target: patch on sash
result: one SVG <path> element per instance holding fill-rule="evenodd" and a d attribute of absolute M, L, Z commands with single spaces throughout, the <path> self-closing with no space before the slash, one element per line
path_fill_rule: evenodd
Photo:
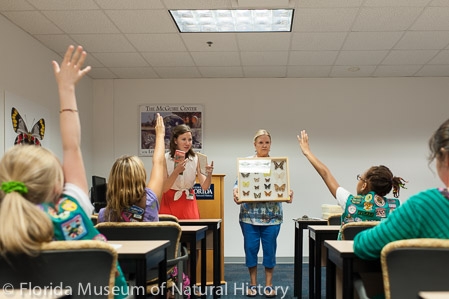
<path fill-rule="evenodd" d="M 350 205 L 348 208 L 348 213 L 353 214 L 355 213 L 357 209 L 355 205 Z"/>
<path fill-rule="evenodd" d="M 362 200 L 361 196 L 354 196 L 351 200 L 352 203 L 355 204 L 360 204 Z"/>
<path fill-rule="evenodd" d="M 373 207 L 373 203 L 371 202 L 365 202 L 364 205 L 364 209 L 368 211 L 370 211 Z"/>
<path fill-rule="evenodd" d="M 376 217 L 385 218 L 386 216 L 386 209 L 384 208 L 376 208 Z"/>
<path fill-rule="evenodd" d="M 87 230 L 83 220 L 80 214 L 78 214 L 69 220 L 65 222 L 61 223 L 61 228 L 66 240 L 76 240 L 80 239 L 86 235 L 87 234 Z"/>
<path fill-rule="evenodd" d="M 134 205 L 122 211 L 121 215 L 122 217 L 125 222 L 142 222 L 145 211 L 143 208 Z"/>
<path fill-rule="evenodd" d="M 70 211 L 72 212 L 76 210 L 78 206 L 77 205 L 76 203 L 68 199 L 66 199 L 62 202 L 61 207 L 62 209 L 66 211 Z"/>
<path fill-rule="evenodd" d="M 384 198 L 378 195 L 375 195 L 374 197 L 374 201 L 377 206 L 382 207 L 385 205 L 385 201 Z"/>
<path fill-rule="evenodd" d="M 358 212 L 357 210 L 357 215 L 369 217 L 373 217 L 374 215 L 374 213 L 373 212 L 363 211 L 359 210 Z"/>
<path fill-rule="evenodd" d="M 372 194 L 367 194 L 364 199 L 366 203 L 367 202 L 368 202 L 372 200 Z"/>

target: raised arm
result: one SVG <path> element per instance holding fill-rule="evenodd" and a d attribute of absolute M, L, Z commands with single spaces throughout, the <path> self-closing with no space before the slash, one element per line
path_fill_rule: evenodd
<path fill-rule="evenodd" d="M 80 146 L 81 142 L 81 130 L 75 93 L 75 84 L 91 70 L 90 65 L 83 69 L 83 65 L 87 54 L 80 45 L 76 48 L 72 45 L 68 47 L 60 66 L 56 61 L 52 62 L 55 77 L 57 82 L 60 101 L 60 128 L 63 150 L 63 169 L 65 182 L 72 183 L 76 185 L 88 194 L 88 185 Z"/>
<path fill-rule="evenodd" d="M 339 185 L 338 183 L 326 165 L 321 162 L 311 151 L 309 147 L 309 142 L 308 135 L 305 130 L 302 130 L 300 134 L 297 137 L 299 144 L 303 154 L 309 161 L 321 177 L 334 197 L 336 199 L 336 192 Z"/>
<path fill-rule="evenodd" d="M 206 165 L 206 170 L 207 176 L 203 175 L 200 170 L 200 166 L 198 162 L 197 169 L 197 175 L 201 186 L 203 190 L 207 190 L 210 186 L 212 177 L 213 169 L 213 160 L 210 165 Z"/>
<path fill-rule="evenodd" d="M 158 113 L 157 116 L 155 130 L 156 134 L 155 147 L 152 160 L 153 164 L 149 181 L 148 186 L 156 195 L 160 203 L 162 198 L 162 194 L 164 183 L 167 177 L 167 170 L 165 160 L 165 143 L 164 139 L 165 135 L 165 126 L 163 121 L 163 117 Z"/>

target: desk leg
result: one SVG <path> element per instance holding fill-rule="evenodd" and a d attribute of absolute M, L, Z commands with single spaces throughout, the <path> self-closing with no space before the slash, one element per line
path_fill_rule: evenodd
<path fill-rule="evenodd" d="M 315 297 L 315 284 L 314 280 L 315 274 L 315 264 L 314 266 L 315 260 L 315 240 L 309 237 L 309 297 L 310 299 L 314 299 Z"/>
<path fill-rule="evenodd" d="M 206 269 L 206 262 L 207 264 L 206 257 L 206 237 L 204 237 L 201 241 L 201 290 L 201 298 L 206 299 L 207 290 L 206 279 L 207 274 Z"/>
<path fill-rule="evenodd" d="M 336 297 L 336 267 L 334 263 L 330 261 L 328 253 L 326 272 L 326 299 L 335 299 Z"/>
<path fill-rule="evenodd" d="M 136 261 L 136 284 L 137 288 L 136 292 L 135 297 L 139 299 L 145 299 L 146 297 L 146 273 L 147 275 L 146 259 L 144 259 Z"/>
<path fill-rule="evenodd" d="M 315 288 L 314 295 L 315 293 L 315 298 L 320 299 L 321 297 L 321 268 L 322 270 L 321 264 L 322 248 L 323 240 L 317 236 L 316 235 L 315 246 L 315 259 L 314 263 L 315 267 L 315 279 L 314 277 L 315 284 Z"/>
<path fill-rule="evenodd" d="M 302 292 L 302 274 L 303 266 L 302 268 L 303 242 L 303 228 L 299 223 L 295 222 L 295 229 L 294 262 L 294 297 L 298 297 L 301 298 Z"/>
<path fill-rule="evenodd" d="M 196 298 L 195 293 L 196 288 L 197 290 L 196 283 L 196 278 L 197 272 L 196 274 L 197 254 L 196 240 L 191 240 L 190 243 L 190 257 L 189 255 L 190 263 L 190 278 L 191 294 L 191 298 Z"/>
<path fill-rule="evenodd" d="M 159 281 L 159 285 L 161 292 L 161 297 L 163 298 L 166 293 L 167 289 L 167 248 L 165 248 L 164 251 L 164 257 L 159 263 L 158 269 Z"/>
<path fill-rule="evenodd" d="M 353 259 L 351 259 L 345 258 L 347 259 L 343 259 L 343 299 L 350 299 L 354 298 L 353 289 Z"/>
<path fill-rule="evenodd" d="M 221 244 L 220 240 L 221 232 L 221 226 L 222 225 L 218 224 L 217 225 L 213 230 L 213 248 L 215 249 L 213 253 L 213 298 L 215 299 L 220 297 L 219 293 L 219 289 L 221 284 L 220 279 L 221 281 L 221 259 L 220 261 L 221 255 Z"/>

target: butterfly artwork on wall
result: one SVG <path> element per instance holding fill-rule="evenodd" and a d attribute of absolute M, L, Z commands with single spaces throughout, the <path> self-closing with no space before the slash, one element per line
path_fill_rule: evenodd
<path fill-rule="evenodd" d="M 251 191 L 244 192 L 246 191 L 241 191 L 243 192 L 243 196 L 249 196 L 250 192 Z"/>
<path fill-rule="evenodd" d="M 42 118 L 35 123 L 30 131 L 28 131 L 27 125 L 17 109 L 13 107 L 11 111 L 11 118 L 14 131 L 19 135 L 15 138 L 14 145 L 21 144 L 29 144 L 34 145 L 41 146 L 40 140 L 43 140 L 45 132 L 45 120 Z"/>
<path fill-rule="evenodd" d="M 283 168 L 285 161 L 278 161 L 280 162 L 276 161 L 273 161 L 273 162 L 275 166 L 274 170 L 275 169 L 276 171 L 279 167 L 282 171 L 284 168 Z"/>
<path fill-rule="evenodd" d="M 277 192 L 282 191 L 282 192 L 286 190 L 285 189 L 286 185 L 284 184 L 283 184 L 280 186 L 276 184 L 274 184 L 275 189 Z"/>

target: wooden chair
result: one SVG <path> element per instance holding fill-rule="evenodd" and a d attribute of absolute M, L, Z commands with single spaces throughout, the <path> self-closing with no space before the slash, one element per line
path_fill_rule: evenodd
<path fill-rule="evenodd" d="M 341 239 L 344 240 L 354 240 L 354 238 L 358 233 L 362 231 L 373 227 L 380 223 L 380 221 L 362 221 L 360 222 L 352 222 L 344 224 L 341 229 Z"/>
<path fill-rule="evenodd" d="M 176 265 L 178 269 L 177 281 L 179 282 L 177 287 L 179 291 L 182 286 L 183 264 L 188 258 L 188 253 L 186 248 L 181 246 L 180 241 L 182 232 L 181 227 L 178 223 L 171 221 L 160 221 L 158 222 L 107 222 L 97 223 L 96 228 L 109 240 L 170 240 L 170 245 L 167 249 L 167 266 L 169 273 Z M 157 265 L 152 264 L 151 261 L 147 265 L 148 269 L 147 278 L 149 285 L 147 288 L 147 294 L 153 294 L 157 293 L 154 288 L 157 287 L 155 283 L 157 279 L 158 275 Z M 120 263 L 124 272 L 128 272 L 124 264 Z M 175 297 L 180 298 L 184 297 L 176 291 Z"/>
<path fill-rule="evenodd" d="M 386 299 L 390 299 L 417 298 L 419 291 L 445 291 L 449 290 L 448 280 L 449 276 L 449 240 L 437 239 L 410 239 L 392 242 L 386 245 L 381 252 L 381 262 L 385 293 Z"/>
<path fill-rule="evenodd" d="M 327 218 L 328 225 L 341 225 L 341 217 L 342 213 L 335 213 L 337 214 L 332 214 Z"/>
<path fill-rule="evenodd" d="M 70 298 L 114 298 L 114 293 L 107 294 L 106 290 L 111 290 L 114 286 L 115 282 L 117 258 L 118 255 L 113 246 L 101 241 L 85 240 L 87 241 L 54 241 L 49 243 L 43 244 L 42 249 L 38 256 L 33 257 L 21 255 L 17 255 L 5 257 L 0 256 L 0 285 L 10 284 L 17 289 L 31 288 L 27 286 L 51 289 L 59 288 L 68 290 L 71 294 Z M 95 294 L 94 289 L 100 291 Z"/>

